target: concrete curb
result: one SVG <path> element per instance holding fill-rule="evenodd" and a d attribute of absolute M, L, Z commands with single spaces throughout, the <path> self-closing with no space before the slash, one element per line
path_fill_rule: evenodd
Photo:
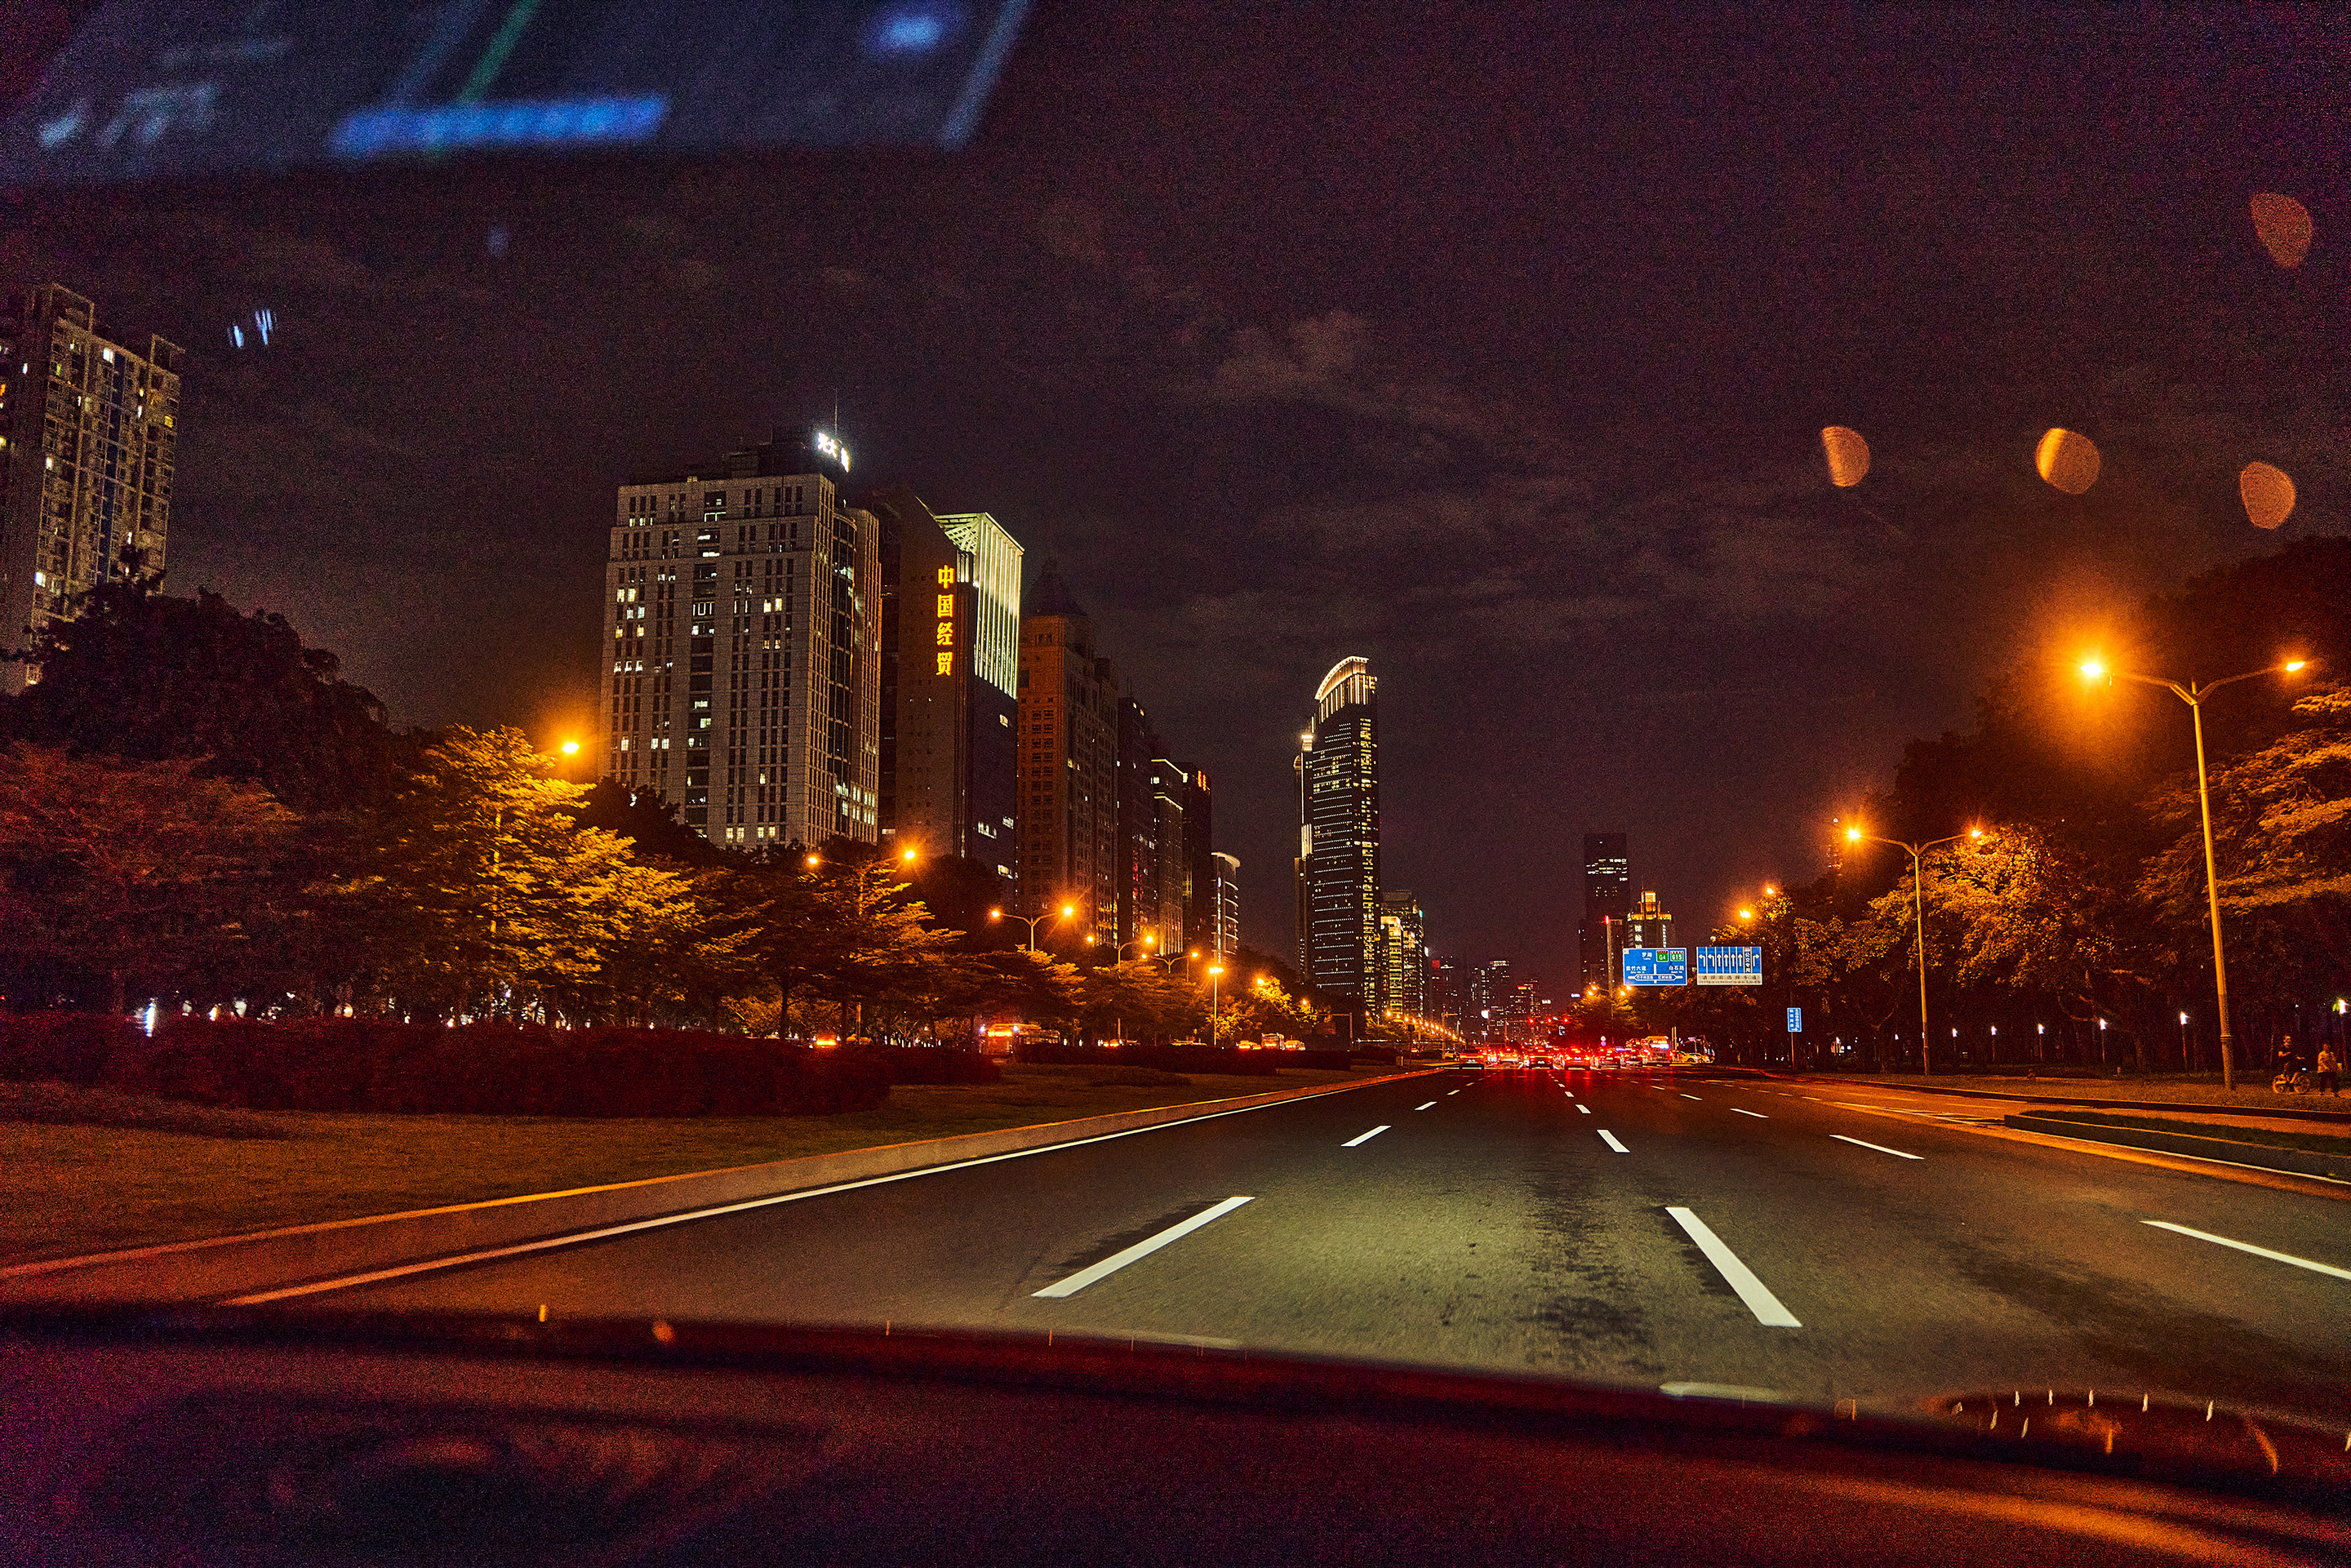
<path fill-rule="evenodd" d="M 2351 1180 L 2351 1157 L 2279 1146 L 2203 1136 L 2069 1121 L 2055 1117 L 2011 1114 L 2002 1117 L 2002 1125 L 2017 1129 L 2049 1134 L 2076 1140 L 2191 1155 L 2284 1174 L 2322 1176 L 2339 1181 Z"/>
<path fill-rule="evenodd" d="M 213 1301 L 277 1287 L 477 1251 L 850 1181 L 904 1173 L 1243 1111 L 1429 1074 L 1416 1071 L 1222 1100 L 1166 1106 L 599 1186 L 302 1226 L 0 1268 L 0 1300 L 120 1300 L 147 1302 Z"/>
<path fill-rule="evenodd" d="M 2351 1108 L 2323 1110 L 2309 1108 L 2292 1103 L 2242 1106 L 2230 1103 L 2140 1099 L 2093 1099 L 1942 1084 L 1895 1083 L 1860 1073 L 1852 1076 L 1781 1073 L 1761 1069 L 1731 1069 L 1778 1081 L 1879 1089 L 1884 1091 L 2018 1102 L 2073 1108 L 2279 1118 L 2339 1124 L 2351 1121 Z"/>

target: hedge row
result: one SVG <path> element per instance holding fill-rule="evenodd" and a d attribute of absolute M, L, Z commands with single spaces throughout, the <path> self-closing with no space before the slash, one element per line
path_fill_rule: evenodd
<path fill-rule="evenodd" d="M 59 1080 L 182 1101 L 266 1110 L 611 1117 L 822 1113 L 871 1109 L 883 1103 L 892 1082 L 987 1082 L 1001 1078 L 995 1065 L 971 1052 L 929 1050 L 818 1051 L 737 1035 L 630 1029 L 565 1030 L 486 1023 L 452 1028 L 360 1019 L 316 1019 L 271 1023 L 240 1019 L 166 1019 L 152 1039 L 131 1022 L 91 1015 L 37 1013 L 0 1017 L 0 1078 Z"/>
<path fill-rule="evenodd" d="M 1230 1047 L 1123 1045 L 1113 1049 L 1027 1041 L 1018 1047 L 1019 1061 L 1050 1065 L 1140 1066 L 1176 1072 L 1270 1077 L 1280 1065 L 1303 1066 L 1302 1053 L 1257 1050 L 1244 1051 Z"/>

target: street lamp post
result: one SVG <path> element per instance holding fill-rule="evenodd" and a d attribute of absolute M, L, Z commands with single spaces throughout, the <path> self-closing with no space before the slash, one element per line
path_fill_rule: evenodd
<path fill-rule="evenodd" d="M 2208 683 L 2182 683 L 2121 671 L 2110 672 L 2127 680 L 2168 690 L 2190 707 L 2194 736 L 2204 862 L 2207 874 L 2209 915 L 2214 958 L 2220 1045 L 2224 1088 L 2233 1090 L 2233 1040 L 2228 998 L 2224 952 L 2211 828 L 2204 740 L 2201 727 L 2201 702 L 2219 688 L 2271 673 L 2294 674 L 2304 668 L 2307 661 L 2294 659 Z M 2110 673 L 2103 662 L 2093 657 L 2079 667 L 2085 678 L 2095 681 Z"/>
<path fill-rule="evenodd" d="M 1917 844 L 1866 834 L 1857 826 L 1846 830 L 1849 842 L 1875 841 L 1904 849 L 1912 859 L 1917 958 L 1922 1075 L 1931 1075 L 1931 1041 L 1927 995 L 1925 941 L 1923 917 L 1923 852 L 1941 845 L 1984 836 L 1982 828 L 1975 828 L 1965 833 Z"/>
<path fill-rule="evenodd" d="M 1033 951 L 1035 947 L 1035 934 L 1037 925 L 1046 920 L 1069 918 L 1075 914 L 1074 905 L 1066 904 L 1057 912 L 1048 912 L 1032 917 L 1005 915 L 1000 908 L 991 909 L 988 915 L 991 921 L 1008 919 L 1023 924 L 1028 927 L 1028 937 L 1024 944 L 1024 951 Z"/>
<path fill-rule="evenodd" d="M 1210 1049 L 1216 1048 L 1218 1037 L 1219 978 L 1224 970 L 1220 964 L 1212 963 L 1208 967 L 1212 987 L 1212 1001 L 1210 1019 Z"/>

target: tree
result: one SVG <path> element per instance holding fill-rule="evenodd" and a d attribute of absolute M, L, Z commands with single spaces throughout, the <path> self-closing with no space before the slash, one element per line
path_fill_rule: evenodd
<path fill-rule="evenodd" d="M 14 654 L 37 666 L 38 681 L 0 706 L 0 726 L 11 738 L 141 761 L 204 757 L 211 775 L 260 785 L 300 812 L 340 810 L 388 802 L 401 779 L 403 747 L 386 727 L 383 706 L 370 692 L 342 680 L 333 653 L 304 645 L 290 623 L 272 612 L 241 615 L 222 597 L 206 591 L 189 600 L 154 593 L 152 579 L 136 578 L 99 585 L 86 596 L 77 619 L 47 625 L 36 648 Z"/>
<path fill-rule="evenodd" d="M 576 825 L 575 810 L 587 787 L 561 780 L 554 759 L 538 754 L 519 730 L 451 727 L 423 754 L 423 766 L 381 820 L 360 872 L 347 890 L 368 912 L 383 978 L 412 1011 L 479 1010 L 513 1016 L 593 979 L 632 920 L 669 897 L 669 875 L 635 863 L 617 834 Z"/>
<path fill-rule="evenodd" d="M 0 759 L 0 945 L 54 973 L 90 965 L 105 976 L 109 1010 L 122 1013 L 131 975 L 160 986 L 241 939 L 257 884 L 294 834 L 295 819 L 263 789 L 202 776 L 193 758 L 129 764 L 110 758 L 76 758 L 63 750 L 17 742 Z"/>
<path fill-rule="evenodd" d="M 652 786 L 631 787 L 607 778 L 589 787 L 574 816 L 580 826 L 605 830 L 629 841 L 638 859 L 662 861 L 686 867 L 704 867 L 720 863 L 727 858 L 726 850 L 711 843 L 681 821 L 677 805 L 667 801 Z"/>

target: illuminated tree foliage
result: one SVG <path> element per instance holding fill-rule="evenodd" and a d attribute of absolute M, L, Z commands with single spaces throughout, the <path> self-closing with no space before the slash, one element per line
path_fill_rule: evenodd
<path fill-rule="evenodd" d="M 204 962 L 245 943 L 246 919 L 266 898 L 267 873 L 293 839 L 296 819 L 261 788 L 204 777 L 192 758 L 131 764 L 110 758 L 78 758 L 62 750 L 18 742 L 0 757 L 0 945 L 15 960 L 55 979 L 88 968 L 102 976 L 110 1010 L 120 1015 L 133 978 L 148 990 L 170 988 Z"/>

